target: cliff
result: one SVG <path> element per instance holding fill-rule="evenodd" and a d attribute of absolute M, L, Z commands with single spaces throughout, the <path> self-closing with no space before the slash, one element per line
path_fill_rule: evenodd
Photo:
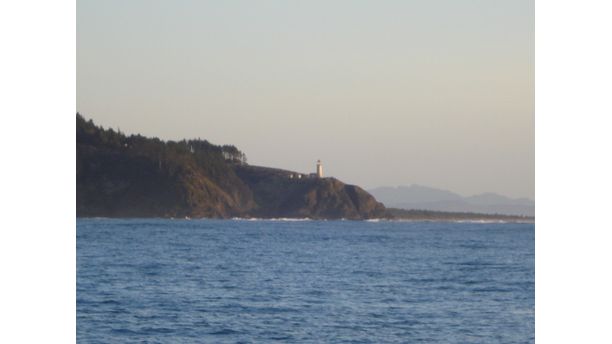
<path fill-rule="evenodd" d="M 292 172 L 276 169 L 246 165 L 246 157 L 235 146 L 216 146 L 204 140 L 163 141 L 138 135 L 126 136 L 120 132 L 99 127 L 77 114 L 76 147 L 77 170 L 76 175 L 77 202 L 76 209 L 78 217 L 203 217 L 218 218 L 241 217 L 259 217 L 263 218 L 286 217 L 329 219 L 361 219 L 383 217 L 386 212 L 385 207 L 360 187 L 345 184 L 334 178 L 293 179 L 288 177 Z"/>
<path fill-rule="evenodd" d="M 236 173 L 252 190 L 256 206 L 249 213 L 255 217 L 272 218 L 282 217 L 326 219 L 363 219 L 384 217 L 386 213 L 385 207 L 372 196 L 358 186 L 345 184 L 334 178 L 310 178 L 298 179 L 289 177 L 293 172 L 261 167 L 239 165 L 235 167 Z"/>

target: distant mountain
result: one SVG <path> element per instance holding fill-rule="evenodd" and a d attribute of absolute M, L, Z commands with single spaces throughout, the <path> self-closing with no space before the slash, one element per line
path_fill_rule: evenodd
<path fill-rule="evenodd" d="M 469 212 L 487 214 L 499 214 L 510 215 L 535 216 L 535 201 L 525 198 L 519 198 L 515 199 L 493 193 L 485 193 L 468 197 L 464 197 L 450 191 L 417 185 L 410 186 L 382 187 L 368 190 L 377 200 L 385 204 L 386 207 L 390 207 L 404 209 L 413 209 L 452 212 Z"/>
<path fill-rule="evenodd" d="M 413 185 L 409 186 L 387 187 L 382 187 L 370 190 L 376 192 L 375 197 L 383 202 L 387 202 L 391 204 L 408 203 L 439 202 L 437 201 L 452 201 L 461 200 L 462 196 L 448 191 L 417 185 Z"/>

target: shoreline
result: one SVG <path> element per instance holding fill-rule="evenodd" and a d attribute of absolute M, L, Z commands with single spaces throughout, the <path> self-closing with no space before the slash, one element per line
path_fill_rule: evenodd
<path fill-rule="evenodd" d="M 489 218 L 485 219 L 479 218 L 468 219 L 462 218 L 442 218 L 438 219 L 426 218 L 384 218 L 362 219 L 346 219 L 302 218 L 257 218 L 253 217 L 245 218 L 238 217 L 228 218 L 208 218 L 204 217 L 194 218 L 187 217 L 183 218 L 167 217 L 115 217 L 93 216 L 77 216 L 76 220 L 165 220 L 188 221 L 220 221 L 255 222 L 259 221 L 264 222 L 307 222 L 311 221 L 316 222 L 344 222 L 348 221 L 355 222 L 368 222 L 372 223 L 387 222 L 395 223 L 396 222 L 435 222 L 485 224 L 509 224 L 513 223 L 520 224 L 535 224 L 535 218 L 519 219 L 497 219 Z"/>

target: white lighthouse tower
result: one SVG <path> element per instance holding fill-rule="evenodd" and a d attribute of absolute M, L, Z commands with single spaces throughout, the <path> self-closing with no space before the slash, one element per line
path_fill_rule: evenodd
<path fill-rule="evenodd" d="M 323 178 L 323 168 L 320 160 L 317 161 L 316 170 L 316 174 L 318 178 Z"/>

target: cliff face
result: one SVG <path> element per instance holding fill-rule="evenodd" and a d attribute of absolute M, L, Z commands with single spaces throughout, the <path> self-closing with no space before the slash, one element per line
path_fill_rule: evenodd
<path fill-rule="evenodd" d="M 384 206 L 359 187 L 345 184 L 334 178 L 290 179 L 290 171 L 245 165 L 231 156 L 245 156 L 233 146 L 216 146 L 204 141 L 197 140 L 176 142 L 165 142 L 140 136 L 127 136 L 111 130 L 105 130 L 77 115 L 77 208 L 77 216 L 130 217 L 211 217 L 215 218 L 246 217 L 276 218 L 280 217 L 330 219 L 361 219 L 383 217 L 386 212 Z"/>
<path fill-rule="evenodd" d="M 353 185 L 347 185 L 334 178 L 309 178 L 301 179 L 289 178 L 291 172 L 267 168 L 251 166 L 236 166 L 236 173 L 252 190 L 256 207 L 250 211 L 251 216 L 270 218 L 281 217 L 327 219 L 363 219 L 384 217 L 386 212 L 385 207 L 362 189 Z"/>

